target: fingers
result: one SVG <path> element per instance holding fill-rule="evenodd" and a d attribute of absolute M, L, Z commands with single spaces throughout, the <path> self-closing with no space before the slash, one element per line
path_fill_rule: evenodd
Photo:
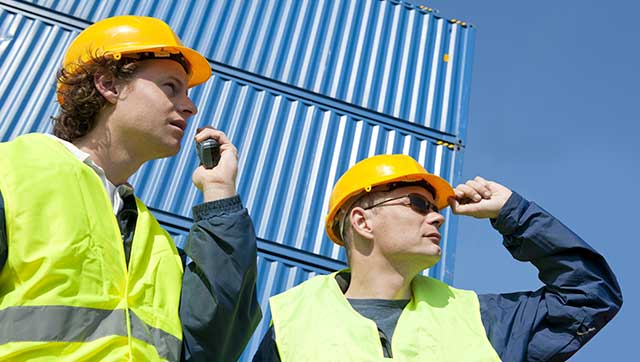
<path fill-rule="evenodd" d="M 201 128 L 198 128 L 195 137 L 196 142 L 199 143 L 203 142 L 204 140 L 212 138 L 216 140 L 221 146 L 227 144 L 232 144 L 228 138 L 225 133 L 210 126 L 206 126 Z"/>
<path fill-rule="evenodd" d="M 225 143 L 220 146 L 220 151 L 222 155 L 224 155 L 228 153 L 232 154 L 235 158 L 237 161 L 238 157 L 238 151 L 236 147 L 233 144 L 229 143 Z"/>
<path fill-rule="evenodd" d="M 449 197 L 447 201 L 453 212 L 456 213 L 456 211 L 460 204 L 457 199 L 453 197 Z"/>
<path fill-rule="evenodd" d="M 467 203 L 471 201 L 475 202 L 479 202 L 483 199 L 491 199 L 492 194 L 489 181 L 486 180 L 478 176 L 472 180 L 468 180 L 466 183 L 458 185 L 454 190 L 456 197 L 457 201 L 464 203 Z"/>
<path fill-rule="evenodd" d="M 471 215 L 481 209 L 478 203 L 462 201 L 466 203 L 462 203 L 454 198 L 448 198 L 448 202 L 451 209 L 454 214 L 465 215 Z"/>
<path fill-rule="evenodd" d="M 206 126 L 197 129 L 197 132 L 194 138 L 197 143 L 200 143 L 208 139 L 215 139 L 220 145 L 220 153 L 222 157 L 226 158 L 229 153 L 234 156 L 237 161 L 238 157 L 238 150 L 231 142 L 224 132 L 216 129 L 211 126 Z"/>
<path fill-rule="evenodd" d="M 454 214 L 472 216 L 478 218 L 496 218 L 504 205 L 512 193 L 509 189 L 495 182 L 486 180 L 480 176 L 475 178 L 457 186 L 454 190 L 455 197 L 450 197 L 448 201 Z"/>

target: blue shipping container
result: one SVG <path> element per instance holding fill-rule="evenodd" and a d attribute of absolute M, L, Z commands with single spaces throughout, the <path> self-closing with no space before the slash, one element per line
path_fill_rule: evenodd
<path fill-rule="evenodd" d="M 358 160 L 375 154 L 402 153 L 415 157 L 428 169 L 453 183 L 459 181 L 466 128 L 474 30 L 471 26 L 447 20 L 403 1 L 383 0 L 311 0 L 124 1 L 0 1 L 0 140 L 7 141 L 27 132 L 50 132 L 50 117 L 56 113 L 54 76 L 67 46 L 79 31 L 98 19 L 123 13 L 160 17 L 173 27 L 186 45 L 201 51 L 209 60 L 215 76 L 190 92 L 200 111 L 188 125 L 187 134 L 194 134 L 197 127 L 210 124 L 225 131 L 240 151 L 239 192 L 253 219 L 259 239 L 259 295 L 265 318 L 248 347 L 243 360 L 251 356 L 269 323 L 268 298 L 315 275 L 344 267 L 345 253 L 326 238 L 323 226 L 330 190 L 339 176 Z M 139 195 L 152 209 L 164 226 L 182 243 L 190 225 L 190 207 L 202 199 L 191 183 L 190 176 L 197 163 L 191 137 L 185 137 L 182 150 L 176 157 L 146 163 L 130 180 Z M 443 260 L 428 272 L 432 276 L 448 281 L 452 278 L 455 253 L 455 220 L 443 225 Z"/>

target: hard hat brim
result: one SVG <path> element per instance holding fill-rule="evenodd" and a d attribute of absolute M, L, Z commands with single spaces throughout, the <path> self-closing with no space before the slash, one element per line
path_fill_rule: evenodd
<path fill-rule="evenodd" d="M 198 52 L 192 49 L 185 47 L 176 47 L 183 55 L 189 64 L 191 69 L 190 80 L 189 78 L 188 87 L 190 88 L 203 83 L 211 77 L 212 73 L 211 67 L 207 59 Z"/>
<path fill-rule="evenodd" d="M 143 48 L 138 47 L 130 51 L 125 50 L 120 52 L 115 51 L 111 51 L 105 54 L 106 55 L 118 53 L 122 56 L 126 56 L 128 54 L 133 54 L 146 52 L 163 51 L 175 51 L 181 53 L 189 64 L 190 70 L 188 86 L 190 88 L 205 82 L 210 78 L 212 73 L 210 64 L 206 58 L 198 52 L 190 48 L 182 46 L 177 46 L 164 46 L 154 47 L 154 46 Z M 158 59 L 162 59 L 162 57 L 158 57 Z"/>

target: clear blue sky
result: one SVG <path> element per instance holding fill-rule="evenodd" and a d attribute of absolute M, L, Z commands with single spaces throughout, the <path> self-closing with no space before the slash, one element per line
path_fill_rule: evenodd
<path fill-rule="evenodd" d="M 464 179 L 479 175 L 501 182 L 541 205 L 556 216 L 605 256 L 622 286 L 625 304 L 618 316 L 573 357 L 572 361 L 637 360 L 640 290 L 639 271 L 640 237 L 634 227 L 639 226 L 640 146 L 636 139 L 640 130 L 640 32 L 637 22 L 640 6 L 639 1 L 513 1 L 449 0 L 409 1 L 436 9 L 446 18 L 456 18 L 473 24 L 477 28 L 469 120 L 463 171 Z M 540 286 L 535 268 L 512 259 L 486 221 L 461 218 L 459 224 L 454 285 L 483 292 L 503 292 L 536 289 Z"/>

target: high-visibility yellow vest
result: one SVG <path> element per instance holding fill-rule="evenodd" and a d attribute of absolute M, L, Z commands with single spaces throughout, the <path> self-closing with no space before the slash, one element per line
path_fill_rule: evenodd
<path fill-rule="evenodd" d="M 171 238 L 140 200 L 136 199 L 138 215 L 128 267 L 126 263 L 121 234 L 107 192 L 94 170 L 80 161 L 56 140 L 41 134 L 29 134 L 0 145 L 0 191 L 3 197 L 7 224 L 8 258 L 0 274 L 0 360 L 19 361 L 179 361 L 182 342 L 182 331 L 178 311 L 183 270 L 181 260 Z"/>
<path fill-rule="evenodd" d="M 366 318 L 353 309 L 339 287 L 334 274 L 315 277 L 304 283 L 270 299 L 270 304 L 278 351 L 283 362 L 298 361 L 312 362 L 321 361 L 352 361 L 356 362 L 401 361 L 475 362 L 486 361 L 501 361 L 486 336 L 480 314 L 478 297 L 474 292 L 456 289 L 432 278 L 417 276 L 412 283 L 413 297 L 400 315 L 392 340 L 393 359 L 384 357 L 377 326 L 374 321 Z"/>

